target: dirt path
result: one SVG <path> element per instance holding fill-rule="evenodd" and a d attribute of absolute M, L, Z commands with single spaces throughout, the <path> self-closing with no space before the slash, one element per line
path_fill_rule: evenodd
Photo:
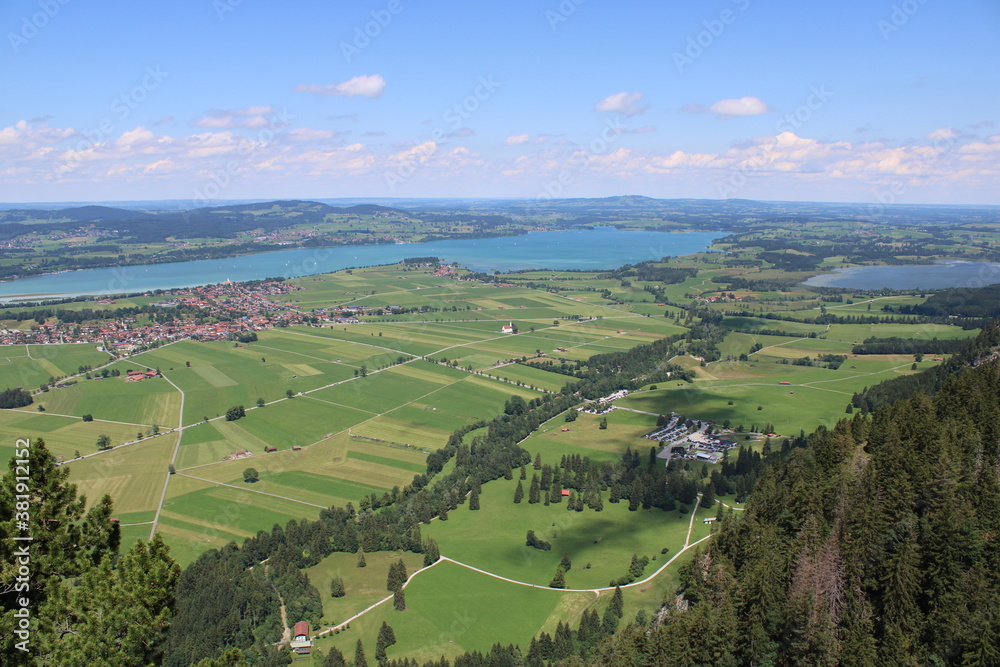
<path fill-rule="evenodd" d="M 322 509 L 328 509 L 328 506 L 311 503 L 284 496 L 226 483 L 177 472 L 176 475 L 193 479 L 215 485 L 268 496 L 277 498 Z"/>
<path fill-rule="evenodd" d="M 291 630 L 288 623 L 286 607 L 284 600 L 277 588 L 274 586 L 273 582 L 270 582 L 272 588 L 275 592 L 279 600 L 280 606 L 280 612 L 282 627 L 282 634 L 279 643 L 283 644 L 291 642 Z M 265 575 L 267 577 L 268 565 L 265 565 Z"/>
<path fill-rule="evenodd" d="M 185 399 L 185 395 L 183 391 L 165 375 L 160 375 L 177 390 L 181 396 L 181 400 L 178 419 L 177 438 L 171 455 L 170 466 L 174 466 L 178 454 L 181 441 L 183 434 L 183 419 Z M 156 530 L 165 500 L 168 487 L 171 475 L 167 472 L 166 476 L 150 532 L 150 541 L 155 536 Z"/>

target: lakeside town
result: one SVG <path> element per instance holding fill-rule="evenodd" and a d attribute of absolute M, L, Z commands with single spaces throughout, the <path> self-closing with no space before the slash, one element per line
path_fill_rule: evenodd
<path fill-rule="evenodd" d="M 257 331 L 299 324 L 361 324 L 359 317 L 407 314 L 421 309 L 396 306 L 374 307 L 347 304 L 305 311 L 295 304 L 282 302 L 275 298 L 304 289 L 298 285 L 276 280 L 238 282 L 228 280 L 222 283 L 191 288 L 181 288 L 137 295 L 146 298 L 157 297 L 151 305 L 165 310 L 176 309 L 176 317 L 162 322 L 152 315 L 109 318 L 99 324 L 85 324 L 69 321 L 36 321 L 28 328 L 0 328 L 0 345 L 94 343 L 113 354 L 129 354 L 165 343 L 185 339 L 206 341 L 239 340 Z M 460 276 L 453 266 L 440 266 L 432 274 L 439 278 L 470 280 Z M 94 306 L 113 311 L 119 302 L 116 297 L 93 298 Z M 6 319 L 24 305 L 8 304 L 0 319 Z"/>
<path fill-rule="evenodd" d="M 165 291 L 155 295 L 161 299 L 152 305 L 163 308 L 187 307 L 185 313 L 191 315 L 162 322 L 141 323 L 137 317 L 127 317 L 94 325 L 65 322 L 36 324 L 27 329 L 5 329 L 0 332 L 0 345 L 31 344 L 82 343 L 98 344 L 111 353 L 129 353 L 167 342 L 185 339 L 210 341 L 236 339 L 240 336 L 278 326 L 307 323 L 317 318 L 315 314 L 305 312 L 294 306 L 269 299 L 303 289 L 298 286 L 278 281 L 242 282 L 227 281 L 221 284 Z M 117 299 L 103 298 L 93 302 L 99 306 L 114 307 Z"/>

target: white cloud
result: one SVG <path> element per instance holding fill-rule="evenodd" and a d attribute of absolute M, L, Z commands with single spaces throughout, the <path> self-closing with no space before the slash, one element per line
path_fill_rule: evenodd
<path fill-rule="evenodd" d="M 7 145 L 27 147 L 56 142 L 74 136 L 77 132 L 72 128 L 61 129 L 49 127 L 43 123 L 36 126 L 24 120 L 20 120 L 14 125 L 0 129 L 0 145 Z"/>
<path fill-rule="evenodd" d="M 738 116 L 749 116 L 769 113 L 773 110 L 758 97 L 741 97 L 743 98 L 726 99 L 720 100 L 709 106 L 696 103 L 684 105 L 680 110 L 693 113 L 714 113 L 720 118 L 728 119 Z"/>
<path fill-rule="evenodd" d="M 386 80 L 379 74 L 373 75 L 361 75 L 340 83 L 323 85 L 317 84 L 299 84 L 294 87 L 294 92 L 312 93 L 322 95 L 331 95 L 335 96 L 376 98 L 382 95 L 386 86 Z"/>
<path fill-rule="evenodd" d="M 743 97 L 735 99 L 724 99 L 717 102 L 708 107 L 708 111 L 717 114 L 721 117 L 728 118 L 738 116 L 762 115 L 771 111 L 767 104 L 757 97 Z"/>
<path fill-rule="evenodd" d="M 115 148 L 123 148 L 134 149 L 149 143 L 155 139 L 155 134 L 151 131 L 144 127 L 140 126 L 132 130 L 123 132 L 115 142 Z"/>
<path fill-rule="evenodd" d="M 939 140 L 948 140 L 956 138 L 958 134 L 953 128 L 939 128 L 927 134 L 925 138 L 932 141 Z"/>
<path fill-rule="evenodd" d="M 195 119 L 193 125 L 208 129 L 230 129 L 237 128 L 260 129 L 268 127 L 269 123 L 267 116 L 274 113 L 274 107 L 259 105 L 235 110 L 223 110 L 215 109 L 207 111 L 205 116 Z"/>
<path fill-rule="evenodd" d="M 337 136 L 338 132 L 331 130 L 324 130 L 308 128 L 296 128 L 287 133 L 288 138 L 294 142 L 310 142 L 328 140 Z"/>
<path fill-rule="evenodd" d="M 989 142 L 973 142 L 963 146 L 959 150 L 960 153 L 970 155 L 985 155 L 1000 152 L 1000 136 L 993 136 L 989 138 Z"/>
<path fill-rule="evenodd" d="M 504 145 L 511 146 L 516 146 L 525 144 L 529 142 L 530 138 L 528 134 L 522 134 L 509 136 L 503 141 Z"/>
<path fill-rule="evenodd" d="M 640 103 L 643 99 L 643 93 L 631 93 L 622 92 L 610 95 L 599 102 L 594 107 L 596 111 L 621 113 L 629 116 L 641 114 L 649 107 Z"/>
<path fill-rule="evenodd" d="M 528 189 L 569 169 L 579 174 L 577 196 L 617 189 L 648 188 L 652 194 L 667 192 L 657 187 L 687 188 L 691 196 L 744 196 L 750 198 L 775 198 L 776 193 L 809 192 L 814 197 L 867 202 L 873 189 L 901 183 L 911 192 L 946 200 L 957 184 L 981 201 L 995 201 L 995 183 L 1000 170 L 1000 134 L 959 141 L 966 131 L 958 128 L 953 142 L 931 139 L 945 134 L 930 127 L 925 139 L 903 143 L 874 140 L 856 142 L 820 140 L 790 132 L 745 139 L 715 153 L 685 144 L 670 145 L 670 137 L 626 147 L 609 139 L 608 151 L 596 154 L 551 134 L 546 145 L 538 145 L 544 135 L 511 135 L 503 144 L 532 147 L 529 151 L 507 151 L 495 145 L 491 154 L 479 155 L 450 138 L 447 146 L 430 141 L 388 145 L 383 138 L 371 146 L 358 142 L 346 145 L 344 134 L 331 129 L 304 127 L 276 130 L 274 140 L 261 141 L 261 132 L 250 128 L 207 128 L 169 137 L 150 125 L 120 128 L 94 142 L 70 128 L 51 128 L 23 121 L 0 130 L 0 189 L 18 194 L 53 185 L 103 192 L 141 181 L 185 194 L 205 183 L 226 160 L 235 160 L 240 169 L 230 192 L 248 196 L 255 191 L 281 192 L 285 188 L 320 188 L 334 179 L 348 179 L 347 184 L 373 192 L 382 187 L 384 172 L 420 165 L 419 182 L 438 188 L 457 176 L 484 188 L 501 181 L 510 184 L 512 195 L 520 182 Z M 257 115 L 268 108 L 250 108 L 209 112 L 205 118 L 231 118 L 234 124 Z M 624 132 L 648 132 L 653 128 L 644 126 Z M 715 191 L 725 184 L 725 193 Z"/>

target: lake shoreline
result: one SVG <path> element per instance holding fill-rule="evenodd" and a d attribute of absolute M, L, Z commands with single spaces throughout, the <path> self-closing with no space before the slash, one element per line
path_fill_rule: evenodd
<path fill-rule="evenodd" d="M 1000 283 L 1000 263 L 995 262 L 952 259 L 941 259 L 929 264 L 918 264 L 859 266 L 840 268 L 814 276 L 801 283 L 808 287 L 830 287 L 844 289 L 869 290 L 889 289 L 904 290 L 936 290 L 960 288 L 973 288 Z"/>
<path fill-rule="evenodd" d="M 158 290 L 182 289 L 231 281 L 245 282 L 267 278 L 294 279 L 346 269 L 394 264 L 412 256 L 437 256 L 445 263 L 457 263 L 472 271 L 510 273 L 529 270 L 610 270 L 626 264 L 700 252 L 709 249 L 719 231 L 664 232 L 619 230 L 609 227 L 589 228 L 580 230 L 533 231 L 524 234 L 433 242 L 327 246 L 315 248 L 297 248 L 223 258 L 117 266 L 38 275 L 0 283 L 0 303 L 20 305 L 25 302 L 54 302 L 146 293 Z"/>

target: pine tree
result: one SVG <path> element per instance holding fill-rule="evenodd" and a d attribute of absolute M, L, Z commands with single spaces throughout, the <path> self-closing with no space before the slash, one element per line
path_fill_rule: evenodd
<path fill-rule="evenodd" d="M 397 562 L 393 561 L 389 567 L 387 577 L 386 587 L 389 592 L 393 592 L 399 588 L 400 584 L 398 577 L 397 566 Z"/>
<path fill-rule="evenodd" d="M 394 591 L 401 587 L 406 583 L 408 576 L 405 565 L 401 558 L 391 564 L 388 577 L 387 586 L 389 591 Z"/>
<path fill-rule="evenodd" d="M 608 607 L 618 618 L 621 618 L 623 614 L 623 595 L 620 586 L 616 586 L 614 593 Z"/>
<path fill-rule="evenodd" d="M 429 538 L 424 545 L 424 567 L 429 566 L 436 562 L 440 559 L 440 552 L 438 544 L 433 538 Z"/>
<path fill-rule="evenodd" d="M 554 503 L 556 504 L 561 503 L 562 497 L 562 485 L 557 481 L 551 485 L 550 490 L 548 494 L 548 499 L 550 503 Z"/>
<path fill-rule="evenodd" d="M 346 593 L 346 591 L 343 578 L 339 576 L 335 576 L 331 581 L 330 588 L 330 595 L 335 598 L 343 597 Z"/>
<path fill-rule="evenodd" d="M 567 572 L 571 569 L 571 560 L 568 553 L 564 553 L 562 557 L 561 561 L 559 565 L 559 568 Z"/>
<path fill-rule="evenodd" d="M 716 490 L 714 484 L 710 482 L 704 489 L 700 503 L 701 507 L 706 508 L 711 508 L 716 502 Z"/>
<path fill-rule="evenodd" d="M 471 511 L 480 510 L 480 505 L 479 494 L 476 489 L 473 489 L 470 494 L 469 499 L 469 510 Z"/>
<path fill-rule="evenodd" d="M 322 664 L 322 667 L 348 667 L 346 660 L 342 652 L 336 646 L 330 646 L 327 654 Z"/>
<path fill-rule="evenodd" d="M 161 635 L 172 609 L 176 568 L 161 540 L 138 543 L 112 568 L 120 542 L 119 525 L 111 521 L 113 510 L 111 499 L 106 495 L 87 512 L 85 499 L 76 495 L 76 486 L 68 483 L 69 467 L 58 466 L 41 438 L 29 446 L 23 441 L 17 441 L 8 473 L 0 481 L 0 562 L 5 563 L 5 580 L 11 584 L 0 595 L 0 654 L 9 658 L 11 664 L 22 664 L 36 656 L 51 664 L 77 664 L 54 661 L 49 649 L 58 648 L 58 639 L 45 629 L 59 626 L 69 633 L 78 633 L 67 640 L 74 653 L 90 653 L 92 647 L 114 643 L 127 653 L 134 653 L 137 660 L 152 662 L 158 653 Z M 18 640 L 13 631 L 19 626 L 13 612 L 21 608 L 17 597 L 30 598 L 33 623 L 38 623 L 27 654 L 14 647 Z M 32 573 L 28 591 L 17 591 L 13 585 L 20 544 L 13 538 L 30 534 L 30 565 Z M 16 477 L 23 476 L 24 466 L 31 470 L 30 507 L 26 530 L 19 527 L 15 513 L 20 511 Z M 151 626 L 124 633 L 127 623 L 126 610 L 135 618 L 149 620 Z M 107 615 L 103 620 L 87 618 L 82 610 L 87 603 L 96 614 Z M 73 578 L 80 578 L 81 586 L 75 588 L 65 585 Z M 83 596 L 84 589 L 98 599 L 88 603 Z M 97 584 L 102 576 L 106 592 Z M 19 459 L 23 470 L 16 470 Z"/>
<path fill-rule="evenodd" d="M 402 611 L 406 609 L 404 590 L 402 587 L 394 592 L 393 600 L 394 608 L 399 611 Z"/>
<path fill-rule="evenodd" d="M 522 501 L 524 496 L 523 485 L 519 479 L 514 495 L 513 503 L 520 504 Z"/>
<path fill-rule="evenodd" d="M 636 478 L 631 487 L 629 495 L 629 511 L 637 511 L 642 500 L 643 490 L 642 484 L 638 477 Z"/>
<path fill-rule="evenodd" d="M 353 667 L 368 667 L 368 663 L 364 651 L 362 641 L 358 639 L 356 645 Z"/>
<path fill-rule="evenodd" d="M 598 490 L 594 495 L 593 501 L 591 504 L 591 508 L 595 511 L 599 512 L 603 510 L 603 503 L 602 494 Z"/>
<path fill-rule="evenodd" d="M 98 565 L 87 570 L 76 587 L 68 595 L 68 607 L 59 620 L 60 627 L 73 629 L 62 637 L 55 633 L 40 637 L 43 651 L 49 655 L 54 664 L 107 664 L 107 657 L 127 655 L 136 662 L 114 662 L 110 664 L 156 664 L 161 658 L 160 648 L 165 637 L 174 604 L 174 588 L 180 575 L 180 568 L 168 555 L 169 549 L 157 533 L 150 543 L 138 541 L 112 568 L 112 558 L 106 558 Z"/>
<path fill-rule="evenodd" d="M 357 557 L 357 568 L 363 568 L 367 565 L 363 549 L 358 548 Z"/>
<path fill-rule="evenodd" d="M 554 588 L 558 588 L 560 589 L 565 588 L 564 572 L 560 567 L 556 572 L 556 573 L 549 585 L 549 587 Z"/>
<path fill-rule="evenodd" d="M 536 504 L 540 502 L 540 488 L 538 476 L 537 474 L 533 474 L 529 489 L 528 500 L 529 504 Z"/>
<path fill-rule="evenodd" d="M 522 464 L 520 467 L 520 473 L 519 480 L 526 480 L 526 466 Z"/>
<path fill-rule="evenodd" d="M 542 461 L 540 452 L 537 453 L 533 463 L 534 470 L 541 470 L 542 466 Z"/>
<path fill-rule="evenodd" d="M 386 648 L 396 643 L 396 638 L 393 630 L 384 620 L 380 629 L 376 645 L 376 650 L 375 655 L 376 659 L 380 664 L 387 660 Z"/>

